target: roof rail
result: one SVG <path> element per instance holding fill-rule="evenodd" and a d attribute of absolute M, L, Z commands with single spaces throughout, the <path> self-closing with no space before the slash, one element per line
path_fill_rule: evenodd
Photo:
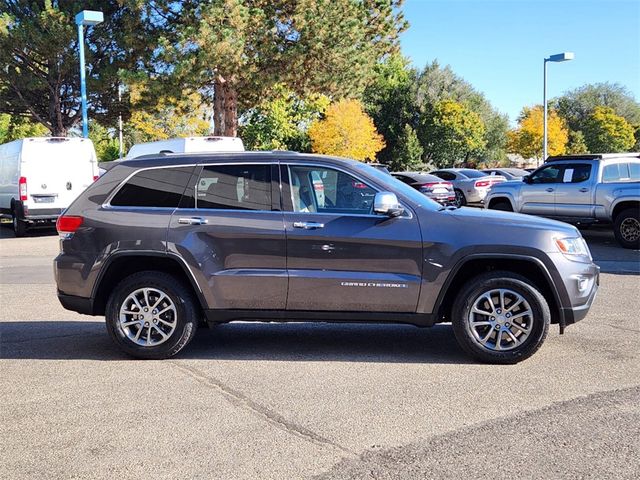
<path fill-rule="evenodd" d="M 545 162 L 561 161 L 572 160 L 601 160 L 613 158 L 640 158 L 640 153 L 636 152 L 626 152 L 622 153 L 614 153 L 592 154 L 579 154 L 565 155 L 549 156 Z"/>

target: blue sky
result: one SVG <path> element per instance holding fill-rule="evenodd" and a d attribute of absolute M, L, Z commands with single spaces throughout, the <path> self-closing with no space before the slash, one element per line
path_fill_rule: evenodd
<path fill-rule="evenodd" d="M 587 83 L 616 82 L 626 86 L 640 102 L 640 0 L 493 0 L 405 0 L 404 13 L 411 26 L 401 37 L 402 52 L 419 68 L 436 58 L 443 65 L 449 64 L 455 71 L 485 95 L 498 110 L 508 114 L 513 123 L 524 105 L 542 104 L 543 58 L 565 51 L 574 51 L 576 60 L 563 63 L 550 63 L 548 73 L 548 94 L 550 98 Z"/>

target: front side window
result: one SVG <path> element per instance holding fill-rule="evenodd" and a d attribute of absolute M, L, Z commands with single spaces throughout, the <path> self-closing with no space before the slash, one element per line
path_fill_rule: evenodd
<path fill-rule="evenodd" d="M 550 165 L 538 170 L 531 175 L 531 184 L 545 184 L 562 183 L 563 179 L 564 166 L 560 165 Z"/>
<path fill-rule="evenodd" d="M 587 164 L 574 164 L 570 165 L 567 165 L 563 173 L 563 183 L 581 183 L 587 181 L 590 177 L 591 169 L 591 165 Z"/>
<path fill-rule="evenodd" d="M 128 180 L 116 194 L 109 203 L 113 206 L 170 208 L 177 208 L 190 178 L 194 167 L 175 167 L 173 168 L 157 168 L 139 171 Z"/>
<path fill-rule="evenodd" d="M 215 209 L 250 210 L 272 210 L 271 187 L 271 169 L 269 164 L 263 165 L 213 165 L 204 167 L 196 185 L 196 208 Z"/>
<path fill-rule="evenodd" d="M 323 167 L 313 167 L 290 165 L 289 172 L 293 210 L 297 212 L 324 213 L 368 214 L 372 213 L 373 201 L 376 193 L 374 189 L 350 175 L 341 171 Z"/>

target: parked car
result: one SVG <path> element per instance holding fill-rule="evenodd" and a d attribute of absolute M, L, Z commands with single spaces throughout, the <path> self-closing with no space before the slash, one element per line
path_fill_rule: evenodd
<path fill-rule="evenodd" d="M 625 248 L 640 248 L 640 153 L 610 154 L 564 156 L 550 157 L 544 165 L 519 182 L 507 182 L 493 187 L 485 202 L 485 208 L 526 213 L 554 218 L 574 224 L 611 223 L 617 240 Z"/>
<path fill-rule="evenodd" d="M 126 156 L 127 159 L 131 159 L 145 155 L 161 153 L 186 153 L 209 152 L 235 152 L 244 151 L 244 146 L 242 140 L 237 137 L 207 136 L 205 137 L 194 137 L 176 138 L 136 144 L 132 146 Z"/>
<path fill-rule="evenodd" d="M 59 299 L 65 308 L 88 315 L 105 315 L 108 333 L 120 348 L 135 357 L 160 359 L 175 355 L 191 341 L 201 318 L 212 325 L 236 320 L 277 321 L 400 322 L 423 326 L 450 321 L 461 348 L 484 362 L 514 363 L 529 357 L 543 344 L 550 322 L 559 324 L 561 330 L 586 316 L 598 288 L 599 272 L 579 231 L 568 224 L 514 213 L 442 208 L 408 185 L 361 162 L 314 155 L 279 152 L 250 152 L 223 154 L 165 155 L 118 163 L 82 194 L 58 220 L 61 251 L 53 263 Z M 315 185 L 322 182 L 322 200 Z"/>
<path fill-rule="evenodd" d="M 512 180 L 521 180 L 522 178 L 530 173 L 526 170 L 517 168 L 497 168 L 495 169 L 482 169 L 483 172 L 489 175 L 496 175 L 504 177 L 507 181 Z"/>
<path fill-rule="evenodd" d="M 430 174 L 415 172 L 398 172 L 391 174 L 396 178 L 422 193 L 433 200 L 443 205 L 451 205 L 455 204 L 455 195 L 452 183 Z"/>
<path fill-rule="evenodd" d="M 91 140 L 83 138 L 36 137 L 22 139 L 0 145 L 0 215 L 5 219 L 11 219 L 14 232 L 17 237 L 25 236 L 29 229 L 39 227 L 52 227 L 60 214 L 77 196 L 97 178 L 98 170 L 96 154 Z"/>
<path fill-rule="evenodd" d="M 503 176 L 490 176 L 483 172 L 477 170 L 465 168 L 448 168 L 430 172 L 433 175 L 452 183 L 456 197 L 455 202 L 457 206 L 463 206 L 469 204 L 474 204 L 478 205 L 482 204 L 487 193 L 491 187 L 497 183 L 507 181 Z"/>
<path fill-rule="evenodd" d="M 380 163 L 372 163 L 368 164 L 375 168 L 388 174 L 390 173 L 390 172 L 387 165 Z"/>

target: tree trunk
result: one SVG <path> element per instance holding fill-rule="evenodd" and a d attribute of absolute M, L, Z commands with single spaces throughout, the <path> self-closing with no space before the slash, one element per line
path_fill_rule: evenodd
<path fill-rule="evenodd" d="M 217 76 L 214 82 L 214 135 L 221 136 L 228 136 L 233 137 L 237 136 L 238 121 L 237 114 L 237 93 L 232 82 L 227 80 L 221 76 Z"/>

